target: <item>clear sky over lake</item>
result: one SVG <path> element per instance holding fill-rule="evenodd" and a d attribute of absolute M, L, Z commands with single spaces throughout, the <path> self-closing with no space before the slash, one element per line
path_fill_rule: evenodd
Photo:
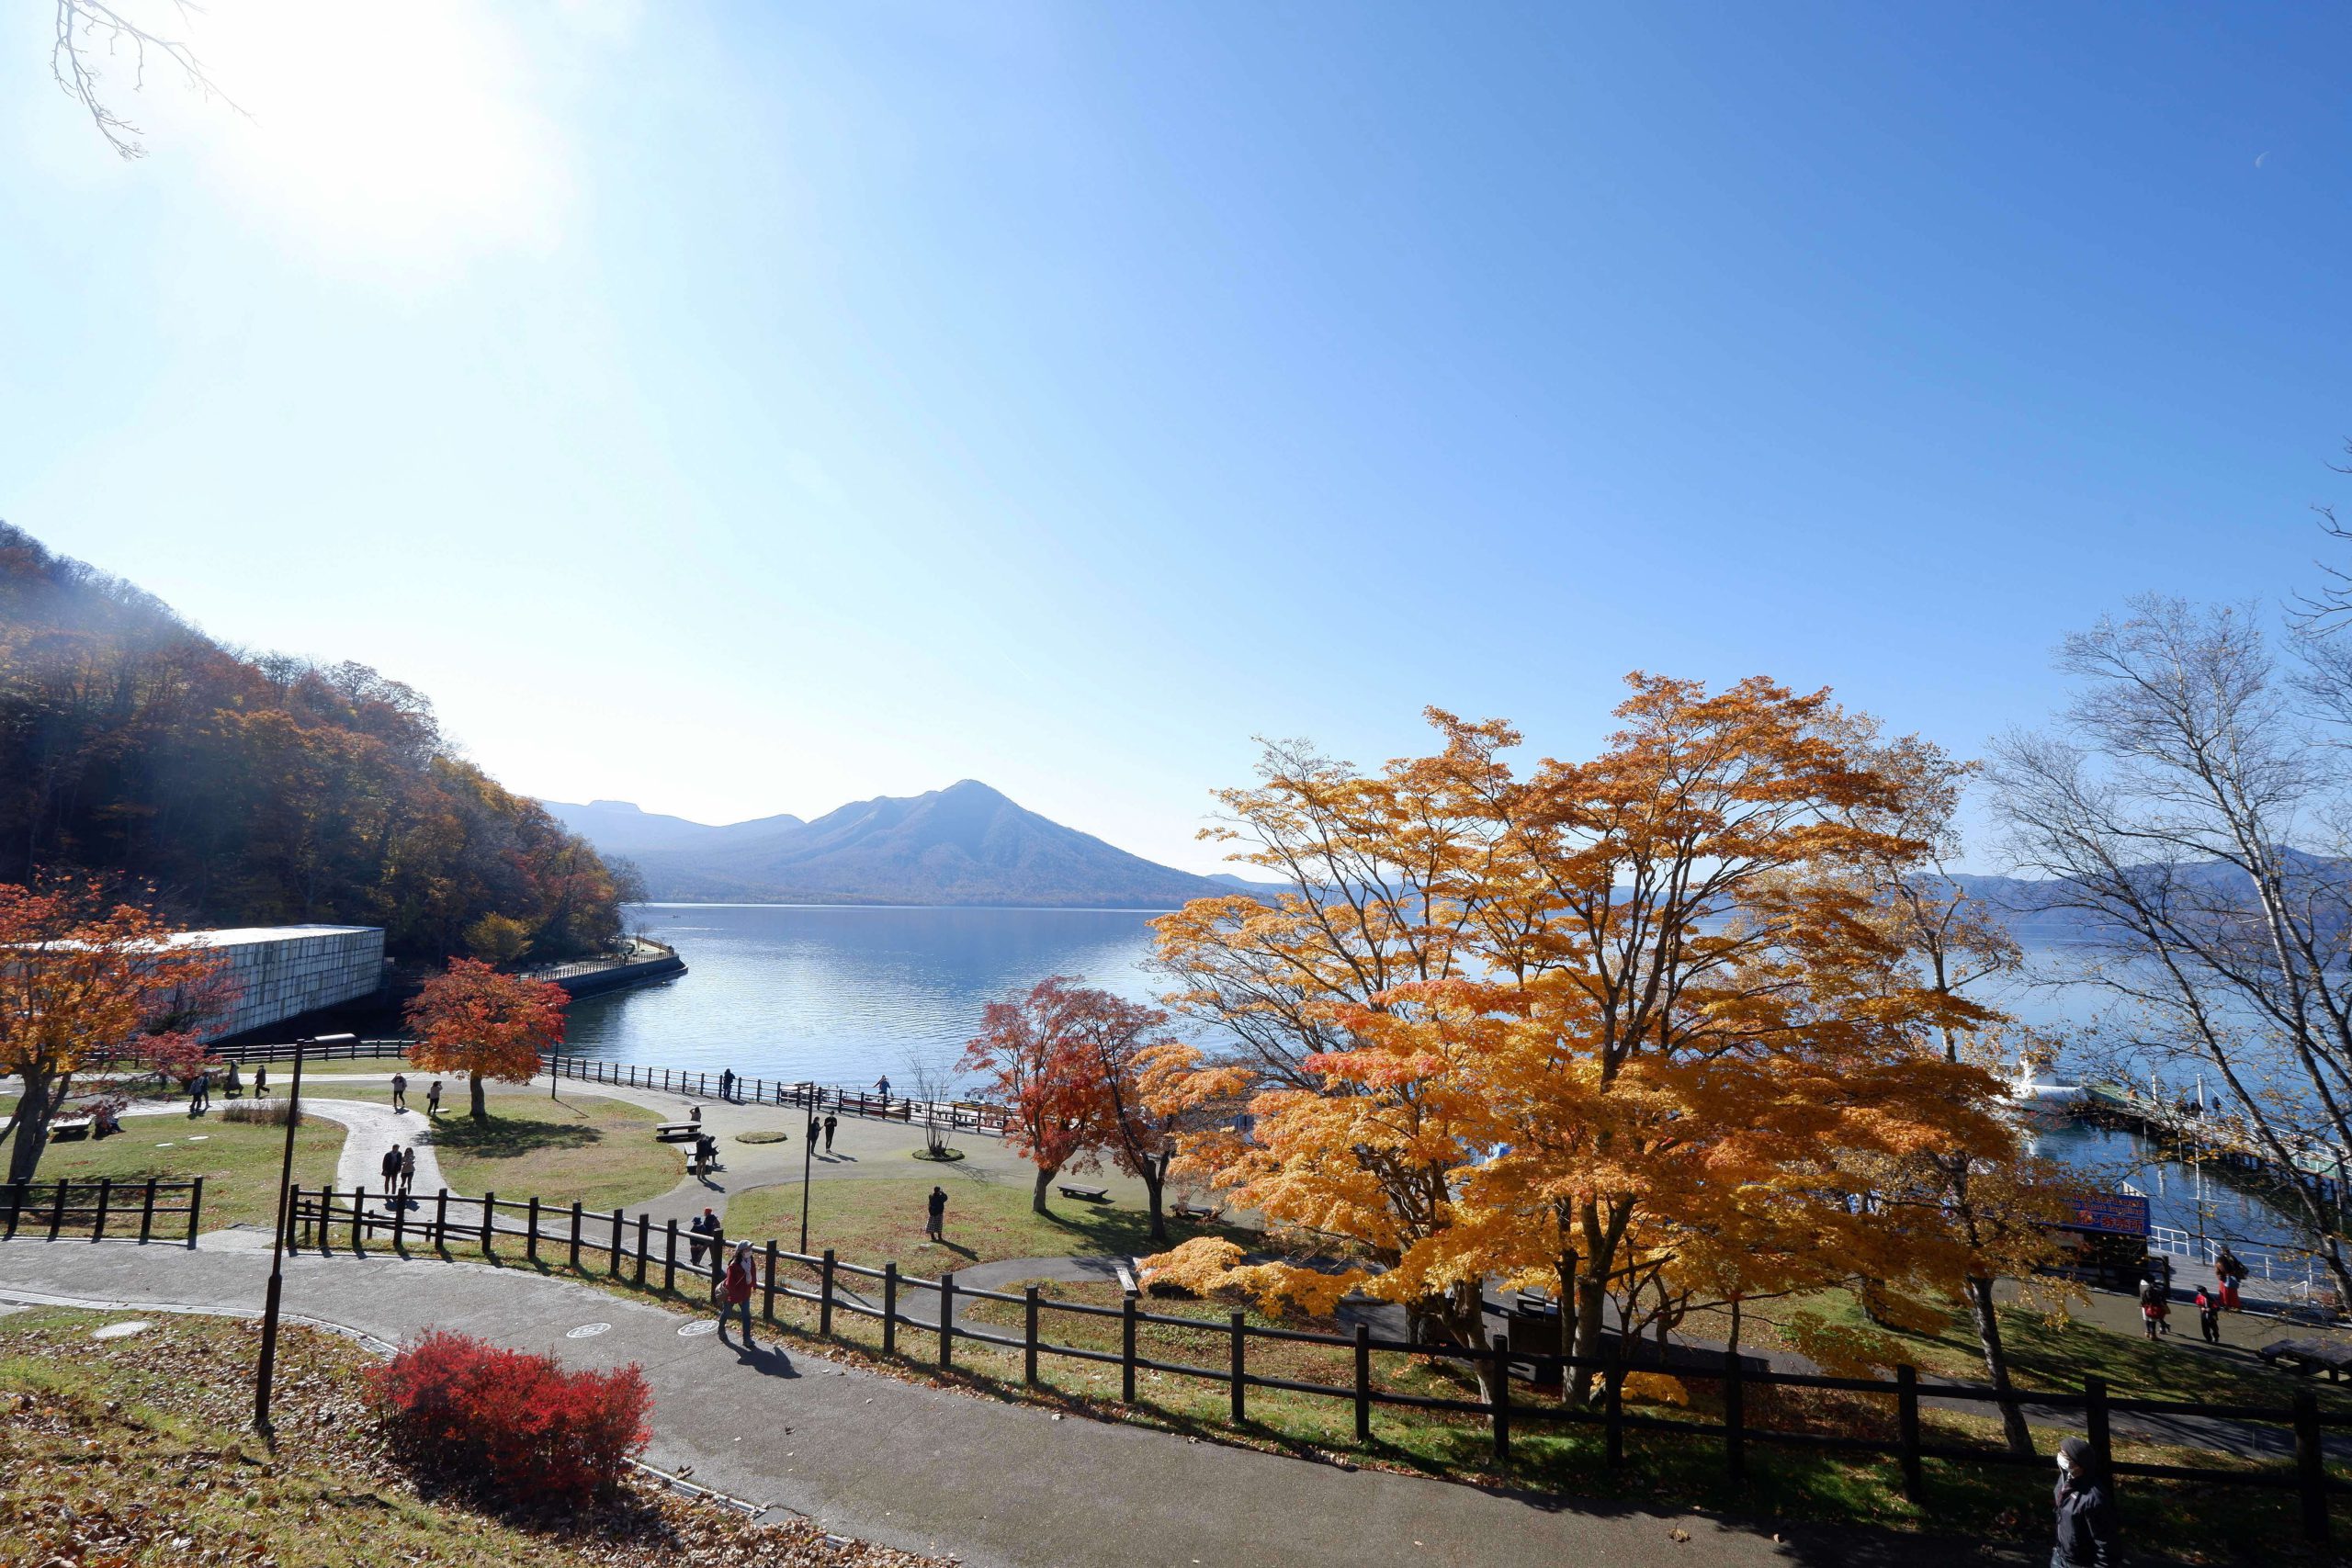
<path fill-rule="evenodd" d="M 216 0 L 190 30 L 249 122 L 154 73 L 130 107 L 152 155 L 122 164 L 51 83 L 44 9 L 0 12 L 0 517 L 153 589 L 228 640 L 372 663 L 429 693 L 476 758 L 517 789 L 725 819 L 982 778 L 1045 813 L 1159 858 L 1213 867 L 1189 837 L 1210 787 L 1246 779 L 1253 733 L 1307 734 L 1364 762 L 1416 746 L 1423 703 L 1518 718 L 1546 750 L 1589 749 L 1626 669 L 1820 684 L 1964 751 L 2054 702 L 2049 645 L 2139 589 L 2275 600 L 2311 575 L 2310 502 L 2352 495 L 2324 466 L 2352 429 L 2346 382 L 2346 14 L 2338 6 L 1048 6 L 335 7 Z"/>

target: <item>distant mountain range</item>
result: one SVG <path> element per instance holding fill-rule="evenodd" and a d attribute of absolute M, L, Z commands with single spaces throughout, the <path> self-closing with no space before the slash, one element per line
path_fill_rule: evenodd
<path fill-rule="evenodd" d="M 682 901 L 1173 908 L 1192 899 L 1261 890 L 1232 875 L 1200 876 L 1151 862 L 1027 810 L 985 784 L 968 780 L 913 797 L 882 797 L 853 803 L 809 821 L 786 814 L 717 827 L 643 811 L 632 803 L 601 800 L 580 805 L 544 801 L 545 809 L 605 855 L 627 857 L 641 869 L 651 898 Z"/>

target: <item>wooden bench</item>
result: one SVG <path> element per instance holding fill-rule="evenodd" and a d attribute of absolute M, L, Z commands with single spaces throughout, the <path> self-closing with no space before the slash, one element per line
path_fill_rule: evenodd
<path fill-rule="evenodd" d="M 704 1130 L 700 1122 L 668 1122 L 658 1124 L 655 1131 L 656 1140 L 666 1144 L 690 1142 L 702 1135 Z"/>
<path fill-rule="evenodd" d="M 95 1118 L 85 1115 L 76 1117 L 56 1119 L 51 1122 L 49 1136 L 51 1142 L 61 1142 L 92 1136 Z"/>
<path fill-rule="evenodd" d="M 2338 1381 L 2342 1373 L 2352 1370 L 2352 1347 L 2331 1341 L 2307 1337 L 2275 1341 L 2261 1348 L 2256 1353 L 2262 1359 L 2274 1365 L 2283 1362 L 2306 1374 L 2324 1371 L 2331 1382 Z"/>
<path fill-rule="evenodd" d="M 1097 1202 L 1106 1202 L 1110 1201 L 1107 1188 L 1067 1183 L 1057 1185 L 1057 1190 L 1064 1197 Z"/>
<path fill-rule="evenodd" d="M 1222 1208 L 1212 1208 L 1180 1201 L 1172 1205 L 1172 1211 L 1179 1218 L 1196 1223 L 1211 1223 L 1221 1217 Z"/>

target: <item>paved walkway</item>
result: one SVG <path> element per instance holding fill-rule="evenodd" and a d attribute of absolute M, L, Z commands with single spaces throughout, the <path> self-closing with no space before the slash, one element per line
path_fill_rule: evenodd
<path fill-rule="evenodd" d="M 1742 1522 L 1639 1506 L 1576 1502 L 1263 1454 L 912 1384 L 784 1348 L 765 1335 L 750 1352 L 658 1306 L 519 1271 L 382 1257 L 288 1259 L 287 1310 L 390 1342 L 434 1325 L 465 1331 L 589 1367 L 642 1364 L 656 1396 L 651 1463 L 741 1498 L 809 1514 L 837 1531 L 909 1550 L 954 1554 L 978 1568 L 1182 1568 L 1272 1563 L 1305 1568 L 1487 1568 L 1497 1564 L 1572 1563 L 1588 1568 L 1789 1563 L 1885 1568 L 2037 1561 L 2031 1552 L 1847 1529 Z M 251 1314 L 260 1301 L 269 1264 L 249 1235 L 182 1247 L 0 1242 L 0 1297 L 153 1311 L 176 1307 Z M 2037 1507 L 2047 1491 L 2038 1472 L 2018 1478 L 2019 1506 Z"/>

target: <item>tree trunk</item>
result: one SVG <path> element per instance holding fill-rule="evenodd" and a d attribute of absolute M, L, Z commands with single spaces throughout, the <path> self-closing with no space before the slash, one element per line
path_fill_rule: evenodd
<path fill-rule="evenodd" d="M 1058 1172 L 1058 1168 L 1047 1168 L 1040 1166 L 1036 1170 L 1033 1197 L 1033 1210 L 1039 1215 L 1050 1217 L 1046 1203 L 1046 1195 L 1049 1186 Z"/>
<path fill-rule="evenodd" d="M 1168 1239 L 1163 1209 L 1164 1191 L 1170 1156 L 1164 1153 L 1140 1161 L 1140 1176 L 1147 1188 L 1149 1224 L 1149 1240 L 1165 1245 Z"/>
<path fill-rule="evenodd" d="M 31 1181 L 48 1141 L 50 1122 L 63 1096 L 62 1086 L 53 1090 L 47 1074 L 27 1073 L 24 1077 L 24 1089 L 17 1114 L 15 1137 L 9 1158 L 8 1179 L 10 1183 Z"/>
<path fill-rule="evenodd" d="M 2035 1453 L 2028 1426 L 2017 1401 L 2009 1395 L 2011 1382 L 1993 1295 L 1993 1280 L 1984 1277 L 1971 1277 L 1967 1282 L 1966 1293 L 1991 1384 L 2005 1396 L 2000 1402 L 2005 1440 L 2011 1453 L 2027 1459 Z"/>
<path fill-rule="evenodd" d="M 487 1114 L 482 1075 L 478 1072 L 469 1074 L 471 1119 L 477 1122 L 487 1121 Z"/>

